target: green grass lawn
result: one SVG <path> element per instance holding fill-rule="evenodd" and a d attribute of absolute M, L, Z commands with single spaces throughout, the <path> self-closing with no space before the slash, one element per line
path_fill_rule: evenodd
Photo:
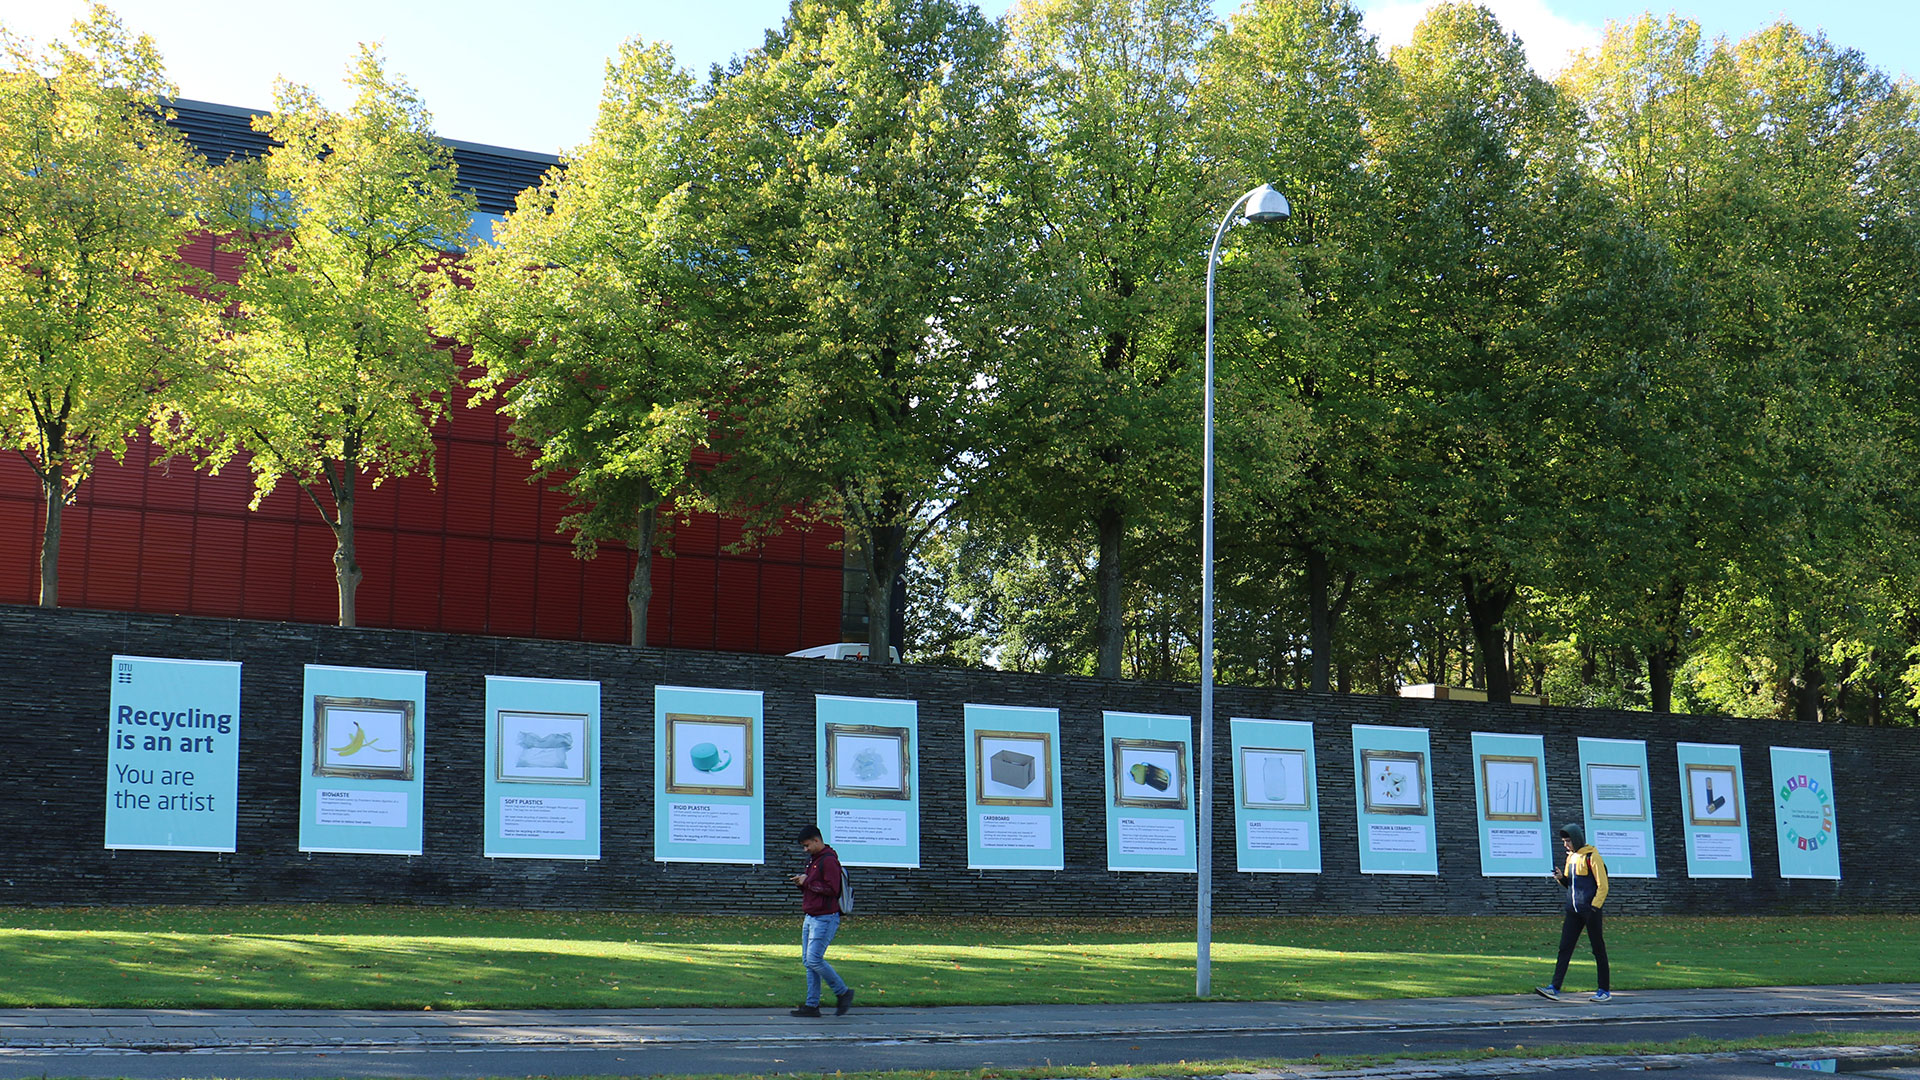
<path fill-rule="evenodd" d="M 230 908 L 0 909 L 0 1006 L 339 1008 L 574 1008 L 787 1005 L 799 992 L 798 920 L 392 907 L 303 906 Z M 870 1005 L 1143 1002 L 1192 999 L 1194 952 L 1191 919 L 1086 920 L 934 919 L 868 916 L 850 920 L 833 946 L 830 958 Z M 1243 1000 L 1353 999 L 1522 992 L 1548 977 L 1560 920 L 1540 918 L 1217 919 L 1212 957 L 1214 998 Z M 1920 981 L 1920 917 L 1667 918 L 1622 916 L 1607 924 L 1616 989 Z M 1583 942 L 1567 985 L 1591 987 L 1592 966 Z"/>

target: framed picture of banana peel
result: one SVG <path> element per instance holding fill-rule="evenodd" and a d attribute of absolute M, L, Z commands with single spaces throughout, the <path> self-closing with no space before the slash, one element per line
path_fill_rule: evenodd
<path fill-rule="evenodd" d="M 496 746 L 495 779 L 501 782 L 586 785 L 591 782 L 589 751 L 589 717 L 585 714 L 521 711 L 501 709 L 496 712 Z"/>
<path fill-rule="evenodd" d="M 412 780 L 413 770 L 416 704 L 410 700 L 314 695 L 314 739 L 313 776 L 376 779 Z"/>

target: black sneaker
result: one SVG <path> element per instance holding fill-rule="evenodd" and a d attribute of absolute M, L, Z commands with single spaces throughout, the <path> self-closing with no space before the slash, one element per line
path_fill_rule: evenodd
<path fill-rule="evenodd" d="M 807 1017 L 814 1018 L 821 1017 L 822 1013 L 819 1007 L 814 1005 L 803 1005 L 790 1010 L 790 1015 L 796 1017 Z"/>
<path fill-rule="evenodd" d="M 845 1015 L 850 1009 L 854 1000 L 855 992 L 850 987 L 844 994 L 837 997 L 834 1011 L 836 1016 Z"/>

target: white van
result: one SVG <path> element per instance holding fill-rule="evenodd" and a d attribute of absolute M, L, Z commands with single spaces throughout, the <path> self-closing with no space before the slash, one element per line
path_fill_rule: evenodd
<path fill-rule="evenodd" d="M 813 647 L 785 654 L 791 657 L 840 659 L 849 660 L 868 660 L 870 647 L 865 643 L 838 643 Z M 890 646 L 889 653 L 893 663 L 900 663 L 898 649 Z"/>

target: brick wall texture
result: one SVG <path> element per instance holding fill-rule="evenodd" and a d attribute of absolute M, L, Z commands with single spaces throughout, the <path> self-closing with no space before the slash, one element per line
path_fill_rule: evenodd
<path fill-rule="evenodd" d="M 787 840 L 814 817 L 814 694 L 914 699 L 919 703 L 922 867 L 857 870 L 862 910 L 908 914 L 1185 915 L 1194 911 L 1195 877 L 1105 869 L 1101 710 L 1193 715 L 1199 694 L 1190 686 L 500 638 L 0 605 L 0 905 L 393 902 L 493 907 L 787 914 L 796 906 L 780 875 L 803 861 Z M 1217 915 L 1542 913 L 1557 901 L 1546 882 L 1479 875 L 1470 732 L 1543 734 L 1550 801 L 1564 820 L 1580 805 L 1576 738 L 1595 736 L 1646 740 L 1659 876 L 1614 881 L 1609 912 L 1721 914 L 1920 911 L 1920 877 L 1903 866 L 1920 823 L 1920 731 L 1219 687 L 1214 770 L 1224 786 L 1231 776 L 1225 718 L 1231 715 L 1314 722 L 1324 871 L 1318 875 L 1237 873 L 1231 799 L 1216 798 L 1214 908 Z M 106 850 L 103 846 L 110 660 L 116 654 L 242 662 L 239 849 L 232 854 Z M 299 853 L 297 819 L 303 664 L 421 669 L 427 672 L 425 855 L 414 857 Z M 590 862 L 486 858 L 481 854 L 485 675 L 599 680 L 602 687 L 602 859 Z M 768 867 L 654 862 L 652 855 L 652 689 L 659 684 L 764 691 Z M 1066 869 L 1056 872 L 967 869 L 961 709 L 967 703 L 1057 707 L 1061 711 Z M 1440 877 L 1361 875 L 1355 842 L 1351 726 L 1359 722 L 1430 729 Z M 1754 879 L 1690 880 L 1685 871 L 1676 742 L 1738 743 L 1742 748 Z M 1831 750 L 1843 879 L 1835 883 L 1780 879 L 1771 816 L 1769 745 Z"/>

